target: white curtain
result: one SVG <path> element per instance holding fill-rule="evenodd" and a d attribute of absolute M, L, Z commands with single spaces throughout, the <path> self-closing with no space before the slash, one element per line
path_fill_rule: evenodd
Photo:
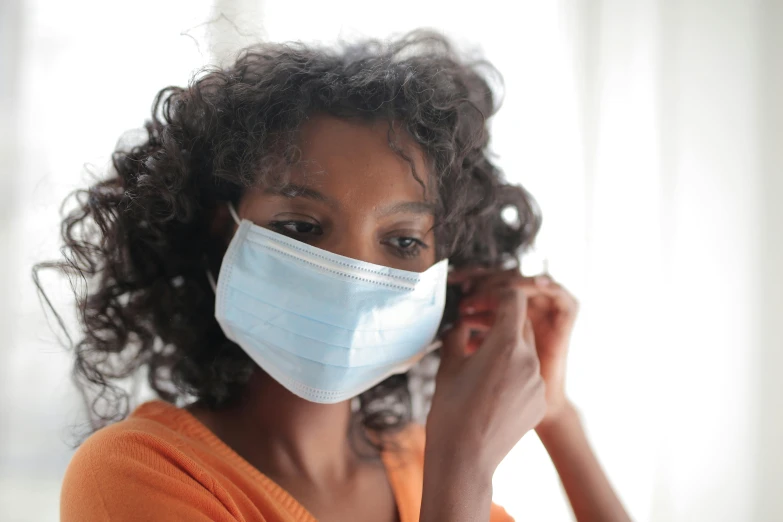
<path fill-rule="evenodd" d="M 361 35 L 384 36 L 421 26 L 437 27 L 454 37 L 466 50 L 480 49 L 505 76 L 504 106 L 493 122 L 493 148 L 509 179 L 526 185 L 540 201 L 545 221 L 537 251 L 548 257 L 551 271 L 580 297 L 582 309 L 569 360 L 569 393 L 580 409 L 597 454 L 633 518 L 640 521 L 783 521 L 783 385 L 779 376 L 783 366 L 783 108 L 783 2 L 734 0 L 651 0 L 427 2 L 400 0 L 391 5 L 344 0 L 326 2 L 146 0 L 120 7 L 95 0 L 3 2 L 2 36 L 3 73 L 4 143 L 0 175 L 1 307 L 5 346 L 0 355 L 0 517 L 4 520 L 56 520 L 59 482 L 69 457 L 67 424 L 76 420 L 79 406 L 68 386 L 68 360 L 49 333 L 28 277 L 31 263 L 56 255 L 57 204 L 68 191 L 84 183 L 83 162 L 93 162 L 100 171 L 120 132 L 140 125 L 157 87 L 186 83 L 190 72 L 207 61 L 227 61 L 238 46 L 258 38 L 331 42 Z M 495 475 L 495 499 L 520 521 L 569 520 L 569 508 L 543 448 L 532 433 L 517 446 Z M 64 289 L 56 295 L 62 308 L 69 303 Z"/>
<path fill-rule="evenodd" d="M 641 2 L 601 1 L 566 7 L 579 22 L 580 31 L 572 31 L 579 81 L 585 212 L 573 217 L 584 222 L 586 256 L 576 262 L 584 268 L 585 327 L 575 345 L 572 372 L 573 396 L 580 401 L 604 463 L 637 520 L 780 520 L 781 496 L 780 410 L 781 331 L 780 268 L 783 227 L 777 200 L 781 197 L 780 133 L 783 128 L 778 97 L 783 60 L 781 3 L 768 2 Z"/>

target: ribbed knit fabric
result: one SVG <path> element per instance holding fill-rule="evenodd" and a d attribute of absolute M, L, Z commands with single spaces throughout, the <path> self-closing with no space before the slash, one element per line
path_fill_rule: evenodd
<path fill-rule="evenodd" d="M 288 493 L 242 458 L 187 411 L 161 401 L 142 404 L 126 419 L 96 432 L 81 445 L 69 465 L 63 483 L 61 499 L 61 518 L 62 522 L 123 521 L 316 522 L 314 517 Z M 397 449 L 383 453 L 382 458 L 397 504 L 401 522 L 418 522 L 422 495 L 424 432 L 423 427 L 414 425 L 401 433 Z M 512 518 L 500 507 L 492 505 L 491 522 L 513 522 Z"/>

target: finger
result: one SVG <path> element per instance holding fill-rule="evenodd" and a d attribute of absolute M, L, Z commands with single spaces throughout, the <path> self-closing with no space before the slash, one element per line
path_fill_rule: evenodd
<path fill-rule="evenodd" d="M 458 307 L 461 316 L 481 314 L 491 312 L 497 309 L 500 301 L 500 298 L 497 291 L 491 293 L 485 292 L 467 297 L 460 300 Z"/>
<path fill-rule="evenodd" d="M 503 286 L 514 279 L 522 277 L 518 267 L 504 270 L 487 270 L 482 272 L 478 272 L 472 275 L 471 279 L 473 292 L 478 292 L 484 289 L 489 289 L 500 286 Z"/>
<path fill-rule="evenodd" d="M 489 269 L 482 267 L 467 267 L 452 272 L 448 274 L 447 282 L 451 285 L 459 285 L 462 292 L 465 293 L 471 292 L 475 283 L 476 279 L 481 277 L 485 274 L 490 273 Z"/>
<path fill-rule="evenodd" d="M 528 317 L 525 320 L 522 332 L 522 338 L 524 342 L 524 346 L 530 351 L 528 353 L 532 356 L 529 360 L 533 363 L 537 374 L 540 372 L 540 361 L 538 357 L 535 340 L 535 331 L 532 320 Z"/>
<path fill-rule="evenodd" d="M 484 287 L 472 294 L 461 298 L 458 307 L 461 314 L 479 314 L 493 311 L 497 309 L 504 293 L 510 290 L 521 290 L 527 294 L 527 289 L 522 285 L 518 285 L 508 282 L 505 284 L 490 288 Z"/>
<path fill-rule="evenodd" d="M 556 285 L 551 278 L 544 276 L 523 276 L 517 268 L 507 270 L 494 272 L 483 277 L 478 277 L 474 279 L 469 294 L 463 296 L 463 300 L 491 293 L 499 289 L 510 286 L 522 287 L 526 289 L 536 290 L 540 288 L 544 289 Z"/>
<path fill-rule="evenodd" d="M 522 336 L 525 343 L 531 347 L 531 348 L 535 348 L 535 332 L 531 318 L 527 317 L 524 324 Z"/>
<path fill-rule="evenodd" d="M 547 273 L 530 276 L 522 275 L 519 268 L 513 268 L 508 270 L 496 271 L 486 274 L 482 277 L 476 279 L 475 289 L 477 292 L 485 288 L 512 283 L 516 285 L 522 285 L 526 287 L 537 288 L 544 288 L 549 287 L 558 288 L 562 288 L 552 276 Z"/>
<path fill-rule="evenodd" d="M 447 280 L 449 284 L 457 284 L 485 274 L 490 270 L 485 267 L 476 266 L 472 267 L 464 267 L 456 269 L 448 273 Z"/>
<path fill-rule="evenodd" d="M 470 336 L 470 328 L 465 322 L 460 320 L 450 329 L 443 335 L 442 340 L 443 344 L 440 350 L 441 358 L 441 364 L 451 364 L 455 361 L 459 360 L 465 356 L 467 346 Z"/>
<path fill-rule="evenodd" d="M 549 275 L 523 276 L 517 268 L 512 270 L 504 271 L 483 279 L 475 287 L 476 292 L 479 292 L 485 288 L 489 289 L 500 286 L 509 285 L 522 286 L 526 288 L 546 288 L 558 285 Z"/>
<path fill-rule="evenodd" d="M 468 327 L 470 334 L 465 350 L 466 355 L 471 355 L 476 352 L 483 343 L 488 333 L 491 329 L 495 320 L 495 313 L 486 313 L 484 314 L 466 315 L 461 317 L 461 321 Z"/>
<path fill-rule="evenodd" d="M 462 291 L 467 293 L 506 285 L 510 281 L 522 277 L 520 271 L 519 267 L 502 270 L 498 269 L 489 269 L 481 267 L 468 269 L 454 272 L 450 275 L 449 284 L 461 284 Z"/>
<path fill-rule="evenodd" d="M 522 276 L 519 266 L 503 270 L 494 270 L 481 267 L 471 267 L 457 270 L 450 273 L 448 280 L 450 284 L 457 284 L 466 281 L 471 280 L 477 290 L 481 287 L 491 287 L 499 284 L 503 284 L 512 280 L 517 280 L 522 283 L 540 286 L 544 286 L 557 283 L 550 274 L 546 273 L 533 276 Z"/>
<path fill-rule="evenodd" d="M 575 315 L 579 308 L 579 304 L 576 298 L 566 289 L 553 281 L 544 285 L 536 284 L 532 286 L 527 285 L 523 286 L 530 299 L 528 306 L 537 308 L 542 307 L 562 313 L 570 315 Z"/>
<path fill-rule="evenodd" d="M 460 284 L 464 293 L 468 292 L 479 293 L 483 291 L 488 291 L 494 288 L 505 286 L 512 283 L 516 284 L 533 285 L 546 285 L 553 282 L 552 277 L 548 275 L 531 276 L 523 276 L 520 272 L 520 268 L 516 267 L 504 270 L 494 270 L 481 267 L 472 267 L 470 268 L 455 270 L 448 275 L 448 284 Z"/>
<path fill-rule="evenodd" d="M 494 324 L 495 320 L 495 313 L 481 313 L 477 314 L 465 315 L 461 317 L 460 321 L 464 323 L 471 331 L 478 331 L 485 332 L 490 330 Z"/>
<path fill-rule="evenodd" d="M 483 344 L 486 337 L 486 332 L 482 332 L 472 331 L 468 343 L 466 347 L 466 355 L 471 355 L 475 353 L 481 346 Z"/>
<path fill-rule="evenodd" d="M 553 297 L 562 297 L 572 301 L 576 302 L 575 297 L 563 286 L 547 274 L 530 277 L 522 277 L 514 281 L 514 285 L 524 287 L 530 296 L 537 295 L 543 295 Z"/>
<path fill-rule="evenodd" d="M 519 343 L 527 313 L 527 297 L 521 289 L 511 288 L 500 293 L 496 311 L 495 321 L 482 346 L 481 352 L 495 353 L 515 348 Z"/>
<path fill-rule="evenodd" d="M 578 302 L 566 289 L 554 282 L 548 282 L 544 284 L 538 283 L 532 278 L 520 278 L 508 281 L 506 285 L 522 289 L 531 301 L 527 304 L 533 308 L 543 307 L 565 312 L 575 311 L 578 307 Z M 471 314 L 491 311 L 497 307 L 497 290 L 502 287 L 486 288 L 477 289 L 475 293 L 464 297 L 460 300 L 459 307 L 460 312 L 464 314 Z"/>

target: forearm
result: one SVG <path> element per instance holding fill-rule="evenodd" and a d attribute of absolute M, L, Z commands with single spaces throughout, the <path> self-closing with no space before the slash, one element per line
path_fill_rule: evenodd
<path fill-rule="evenodd" d="M 484 470 L 467 458 L 461 458 L 458 452 L 449 452 L 441 448 L 430 448 L 428 444 L 425 454 L 423 494 L 420 518 L 421 522 L 484 522 L 489 520 L 492 497 L 492 472 Z"/>
<path fill-rule="evenodd" d="M 541 424 L 536 430 L 554 464 L 578 522 L 626 522 L 630 519 L 607 479 L 589 444 L 579 417 L 574 407 L 570 403 L 556 419 Z"/>

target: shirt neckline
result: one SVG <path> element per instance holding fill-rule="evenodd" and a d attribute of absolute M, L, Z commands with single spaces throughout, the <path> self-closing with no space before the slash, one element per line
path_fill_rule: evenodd
<path fill-rule="evenodd" d="M 132 413 L 131 417 L 146 417 L 164 415 L 172 421 L 178 427 L 177 431 L 203 441 L 219 454 L 223 459 L 245 472 L 262 485 L 265 489 L 291 512 L 297 522 L 319 522 L 304 506 L 282 487 L 251 464 L 224 442 L 205 425 L 188 411 L 161 400 L 153 400 L 140 405 Z M 389 450 L 385 450 L 380 453 L 387 479 L 391 487 L 397 510 L 399 522 L 413 522 L 408 515 L 408 501 L 404 480 L 400 480 L 398 469 L 402 465 Z"/>

